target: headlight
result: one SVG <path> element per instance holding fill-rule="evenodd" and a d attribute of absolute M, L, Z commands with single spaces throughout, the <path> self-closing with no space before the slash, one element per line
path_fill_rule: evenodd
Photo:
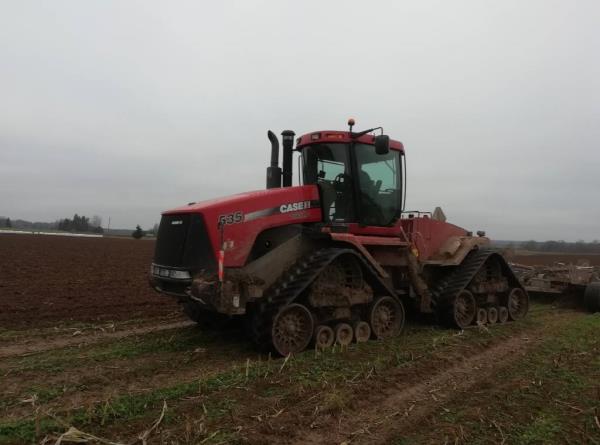
<path fill-rule="evenodd" d="M 190 272 L 185 270 L 177 270 L 164 268 L 156 265 L 151 265 L 151 273 L 155 276 L 174 279 L 183 280 L 191 279 Z"/>
<path fill-rule="evenodd" d="M 190 279 L 191 277 L 189 272 L 188 271 L 178 270 L 171 270 L 170 273 L 170 277 L 174 279 Z"/>

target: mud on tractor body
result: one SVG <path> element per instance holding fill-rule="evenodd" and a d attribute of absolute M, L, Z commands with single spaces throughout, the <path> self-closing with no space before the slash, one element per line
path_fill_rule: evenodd
<path fill-rule="evenodd" d="M 259 347 L 270 348 L 283 355 L 301 351 L 311 344 L 321 348 L 398 335 L 403 329 L 406 309 L 433 315 L 441 323 L 462 329 L 475 324 L 503 322 L 522 318 L 528 310 L 528 295 L 502 256 L 487 248 L 489 241 L 481 231 L 477 236 L 457 226 L 448 223 L 440 210 L 433 214 L 404 210 L 406 186 L 404 145 L 383 135 L 373 136 L 374 129 L 356 133 L 351 131 L 323 131 L 306 134 L 297 139 L 294 149 L 294 132 L 283 131 L 283 167 L 279 167 L 279 142 L 273 133 L 269 132 L 272 147 L 271 164 L 267 171 L 267 189 L 189 205 L 164 212 L 161 220 L 150 277 L 152 288 L 179 300 L 188 316 L 202 324 L 210 324 L 220 317 L 244 317 L 254 340 Z M 292 186 L 293 149 L 300 153 L 300 186 Z"/>

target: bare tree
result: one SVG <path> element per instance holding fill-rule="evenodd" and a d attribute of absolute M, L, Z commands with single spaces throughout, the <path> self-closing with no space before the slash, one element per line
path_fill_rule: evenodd
<path fill-rule="evenodd" d="M 90 222 L 90 226 L 94 228 L 101 227 L 102 225 L 102 219 L 101 217 L 97 215 L 93 215 Z"/>

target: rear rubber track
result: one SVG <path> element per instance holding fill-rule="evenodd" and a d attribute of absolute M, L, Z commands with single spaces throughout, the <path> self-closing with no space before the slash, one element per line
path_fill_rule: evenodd
<path fill-rule="evenodd" d="M 512 286 L 523 288 L 504 258 L 496 251 L 489 249 L 479 249 L 473 251 L 468 254 L 464 261 L 438 283 L 432 292 L 432 297 L 439 320 L 444 324 L 453 324 L 452 319 L 453 302 L 455 297 L 461 290 L 465 289 L 488 259 L 495 257 L 501 262 L 503 272 L 508 275 L 509 281 L 513 281 L 518 286 Z"/>

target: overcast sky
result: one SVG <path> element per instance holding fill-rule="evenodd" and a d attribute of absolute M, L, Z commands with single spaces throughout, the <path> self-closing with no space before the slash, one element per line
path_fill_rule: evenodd
<path fill-rule="evenodd" d="M 162 211 L 185 203 L 264 187 L 269 148 L 266 132 L 292 129 L 299 134 L 321 129 L 345 129 L 348 116 L 355 117 L 358 129 L 382 125 L 387 133 L 405 144 L 408 162 L 408 208 L 431 210 L 440 204 L 451 221 L 472 230 L 483 229 L 495 239 L 600 239 L 600 2 L 596 1 L 352 1 L 42 1 L 0 0 L 0 215 L 47 222 L 75 214 L 100 215 L 114 227 L 153 226 Z"/>

